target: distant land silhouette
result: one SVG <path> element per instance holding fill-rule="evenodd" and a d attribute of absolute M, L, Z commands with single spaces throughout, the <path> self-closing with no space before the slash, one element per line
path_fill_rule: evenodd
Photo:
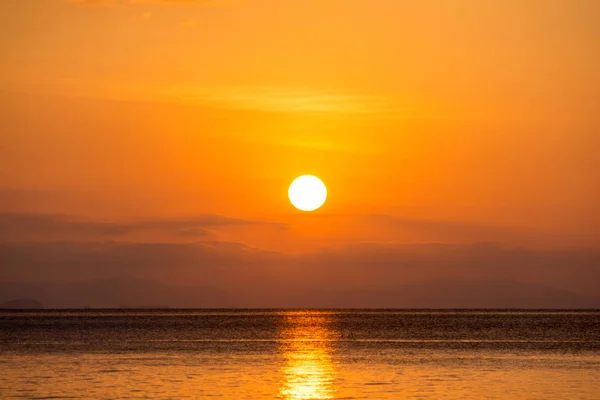
<path fill-rule="evenodd" d="M 46 308 L 149 308 L 152 304 L 157 308 L 213 308 L 234 307 L 235 305 L 229 297 L 220 290 L 208 287 L 196 287 L 172 286 L 144 279 L 130 278 L 115 278 L 103 280 L 95 280 L 76 283 L 0 283 L 0 301 L 8 300 L 13 298 L 34 296 L 42 301 Z"/>
<path fill-rule="evenodd" d="M 586 297 L 578 294 L 541 285 L 507 281 L 481 281 L 435 280 L 401 286 L 393 290 L 310 290 L 291 292 L 285 297 L 274 297 L 272 301 L 259 304 L 250 303 L 245 299 L 213 287 L 192 287 L 168 285 L 148 280 L 128 277 L 72 283 L 0 283 L 0 301 L 14 301 L 3 304 L 3 308 L 42 308 L 42 302 L 46 308 L 233 308 L 237 307 L 344 308 L 526 308 L 535 309 L 600 308 L 600 299 Z M 32 297 L 40 300 L 26 300 Z"/>
<path fill-rule="evenodd" d="M 326 291 L 316 292 L 307 297 L 307 307 L 317 307 L 321 304 L 325 304 L 329 307 L 336 308 L 452 308 L 458 309 L 467 308 L 514 309 L 518 308 L 533 309 L 559 309 L 600 308 L 600 299 L 592 299 L 571 292 L 536 284 L 523 283 L 511 281 L 493 281 L 471 282 L 455 280 L 433 280 L 421 283 L 402 286 L 395 290 L 361 290 L 349 292 Z"/>
<path fill-rule="evenodd" d="M 36 300 L 27 298 L 20 299 L 16 299 L 7 301 L 0 304 L 0 309 L 42 309 L 44 308 L 43 304 Z"/>

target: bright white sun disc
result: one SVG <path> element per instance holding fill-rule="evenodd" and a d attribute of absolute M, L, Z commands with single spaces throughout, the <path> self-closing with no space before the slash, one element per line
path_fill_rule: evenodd
<path fill-rule="evenodd" d="M 313 211 L 321 207 L 324 203 L 327 197 L 327 190 L 325 184 L 320 179 L 315 176 L 309 175 L 304 175 L 295 179 L 290 186 L 288 192 L 289 198 L 292 204 L 298 209 L 304 211 Z"/>

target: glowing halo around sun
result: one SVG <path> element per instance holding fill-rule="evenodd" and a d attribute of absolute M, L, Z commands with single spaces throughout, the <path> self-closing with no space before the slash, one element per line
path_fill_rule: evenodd
<path fill-rule="evenodd" d="M 302 211 L 313 211 L 319 208 L 324 204 L 327 197 L 327 190 L 325 185 L 318 177 L 311 175 L 304 175 L 295 179 L 290 186 L 288 191 L 288 195 L 291 202 L 296 208 Z"/>

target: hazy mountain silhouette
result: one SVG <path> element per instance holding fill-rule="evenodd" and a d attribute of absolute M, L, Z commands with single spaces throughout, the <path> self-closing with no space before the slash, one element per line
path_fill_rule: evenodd
<path fill-rule="evenodd" d="M 10 300 L 0 304 L 0 309 L 42 309 L 44 308 L 43 304 L 36 300 L 27 298 L 18 299 Z"/>
<path fill-rule="evenodd" d="M 552 309 L 583 308 L 600 308 L 600 299 L 593 299 L 570 292 L 536 284 L 523 283 L 505 280 L 501 281 L 478 281 L 442 280 L 434 280 L 416 284 L 402 286 L 394 290 L 323 291 L 311 293 L 306 299 L 310 301 L 309 307 L 388 308 L 492 308 L 503 309 L 507 308 Z"/>
<path fill-rule="evenodd" d="M 243 298 L 242 294 L 229 295 L 213 287 L 198 287 L 172 286 L 138 278 L 115 278 L 75 283 L 0 283 L 0 301 L 22 298 L 36 297 L 48 308 L 71 308 L 90 307 L 95 308 L 142 307 L 155 306 L 177 308 L 275 307 L 354 308 L 564 308 L 600 308 L 600 299 L 587 298 L 578 294 L 541 285 L 504 280 L 487 281 L 437 280 L 402 286 L 395 289 L 376 290 L 312 289 L 273 293 L 265 293 L 264 300 L 258 302 Z"/>
<path fill-rule="evenodd" d="M 212 308 L 233 307 L 234 303 L 223 291 L 210 287 L 196 287 L 172 286 L 148 280 L 133 278 L 120 278 L 98 280 L 75 283 L 0 283 L 0 301 L 17 297 L 29 297 L 34 296 L 42 302 L 48 308 L 78 308 L 82 307 L 103 308 L 136 307 L 152 305 L 185 308 Z"/>

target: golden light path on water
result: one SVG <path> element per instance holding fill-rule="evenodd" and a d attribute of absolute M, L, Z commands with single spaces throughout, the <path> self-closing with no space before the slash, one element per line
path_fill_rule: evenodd
<path fill-rule="evenodd" d="M 593 328 L 599 324 L 599 312 L 409 312 L 383 311 L 379 312 L 251 311 L 227 310 L 206 312 L 195 310 L 145 311 L 99 310 L 69 311 L 0 312 L 0 351 L 3 367 L 0 377 L 0 398 L 86 398 L 101 399 L 122 397 L 159 399 L 212 398 L 267 400 L 275 399 L 296 400 L 343 398 L 395 400 L 412 398 L 481 400 L 487 397 L 501 400 L 564 399 L 599 400 L 600 386 L 596 371 L 600 368 L 599 336 Z M 507 326 L 501 331 L 481 333 L 481 325 L 496 324 L 500 319 Z"/>
<path fill-rule="evenodd" d="M 284 317 L 284 325 L 280 333 L 280 349 L 284 358 L 284 364 L 280 371 L 282 377 L 279 394 L 281 398 L 293 400 L 310 399 L 329 399 L 334 397 L 335 393 L 334 383 L 336 372 L 331 356 L 332 348 L 331 341 L 335 336 L 334 331 L 329 328 L 331 321 L 331 314 L 316 312 L 288 312 Z"/>

